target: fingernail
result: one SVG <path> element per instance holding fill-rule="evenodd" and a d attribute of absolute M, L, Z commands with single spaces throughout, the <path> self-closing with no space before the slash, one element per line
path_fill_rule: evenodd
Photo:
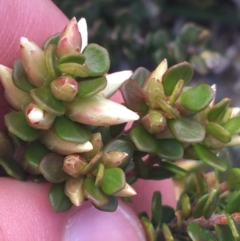
<path fill-rule="evenodd" d="M 145 241 L 146 239 L 143 229 L 138 218 L 132 209 L 125 202 L 119 201 L 118 209 L 114 212 L 105 212 L 97 210 L 90 202 L 84 204 L 82 208 L 78 212 L 74 214 L 67 220 L 63 236 L 63 241 L 89 241 L 93 240 L 96 241 L 109 240 L 120 241 L 124 240 L 139 241 Z"/>

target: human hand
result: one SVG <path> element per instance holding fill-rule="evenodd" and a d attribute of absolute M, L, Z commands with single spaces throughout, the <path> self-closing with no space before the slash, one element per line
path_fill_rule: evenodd
<path fill-rule="evenodd" d="M 175 202 L 173 187 L 171 181 L 167 180 L 162 182 L 141 180 L 133 185 L 138 194 L 134 199 L 132 207 L 122 202 L 119 203 L 119 207 L 116 212 L 112 213 L 101 212 L 96 209 L 88 202 L 79 208 L 74 207 L 70 211 L 63 213 L 54 213 L 51 208 L 48 199 L 49 184 L 38 184 L 31 182 L 22 182 L 7 178 L 0 178 L 0 240 L 6 241 L 31 240 L 44 240 L 48 241 L 65 240 L 112 240 L 116 241 L 121 240 L 130 240 L 135 241 L 144 240 L 144 235 L 141 226 L 135 213 L 141 211 L 150 209 L 152 194 L 155 190 L 160 190 L 163 195 L 163 203 L 174 206 Z M 35 0 L 13 0 L 11 1 L 0 1 L 0 7 L 1 11 L 0 20 L 1 27 L 0 32 L 0 63 L 5 65 L 11 67 L 14 60 L 18 58 L 19 54 L 19 40 L 21 36 L 27 37 L 41 46 L 45 39 L 56 32 L 61 31 L 68 22 L 68 20 L 53 4 L 50 0 L 43 0 L 39 1 Z M 8 110 L 1 95 L 0 104 L 1 117 Z M 3 124 L 2 117 L 0 123 Z"/>

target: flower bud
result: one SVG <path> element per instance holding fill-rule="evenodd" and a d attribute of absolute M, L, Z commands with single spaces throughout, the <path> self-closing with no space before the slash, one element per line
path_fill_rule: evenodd
<path fill-rule="evenodd" d="M 80 206 L 83 202 L 85 197 L 84 196 L 83 190 L 82 187 L 83 182 L 83 178 L 76 178 L 72 177 L 68 179 L 65 184 L 65 190 L 64 190 L 66 195 L 70 198 L 71 202 L 76 206 Z"/>
<path fill-rule="evenodd" d="M 18 110 L 22 110 L 27 105 L 31 102 L 31 98 L 29 94 L 28 93 L 21 90 L 14 85 L 12 78 L 12 70 L 9 68 L 2 65 L 0 65 L 0 80 L 4 88 L 4 95 L 7 101 L 14 109 Z"/>
<path fill-rule="evenodd" d="M 78 91 L 78 82 L 73 78 L 69 76 L 61 76 L 53 81 L 51 84 L 51 90 L 54 96 L 58 99 L 64 101 L 72 101 L 76 95 Z"/>
<path fill-rule="evenodd" d="M 142 123 L 146 130 L 151 134 L 155 134 L 161 132 L 166 127 L 167 123 L 166 119 L 162 114 L 160 111 L 152 110 L 150 110 L 142 119 Z"/>
<path fill-rule="evenodd" d="M 104 166 L 108 168 L 111 167 L 117 167 L 119 166 L 123 163 L 128 159 L 128 154 L 126 152 L 114 151 L 111 151 L 104 153 L 101 161 L 104 165 Z"/>
<path fill-rule="evenodd" d="M 32 102 L 32 103 L 25 107 L 25 114 L 28 124 L 34 128 L 38 129 L 42 129 L 46 130 L 50 128 L 53 123 L 54 119 L 55 119 L 55 115 L 49 113 L 40 108 L 38 105 Z"/>
<path fill-rule="evenodd" d="M 88 141 L 82 144 L 72 142 L 68 142 L 63 140 L 59 138 L 55 132 L 51 129 L 50 129 L 46 131 L 45 131 L 41 137 L 41 140 L 42 142 L 48 149 L 53 151 L 59 154 L 66 155 L 68 155 L 76 153 L 86 152 L 92 150 L 93 148 L 92 144 Z"/>
<path fill-rule="evenodd" d="M 75 17 L 71 19 L 71 20 L 69 23 L 62 32 L 58 43 L 57 50 L 57 54 L 59 58 L 64 55 L 68 53 L 75 52 L 80 52 L 82 43 L 81 35 L 79 31 L 77 22 Z"/>
<path fill-rule="evenodd" d="M 71 102 L 66 104 L 66 115 L 71 119 L 80 123 L 97 126 L 105 126 L 114 125 L 131 121 L 138 120 L 139 116 L 135 113 L 128 109 L 124 106 L 119 104 L 112 101 L 96 95 L 92 97 L 82 99 L 76 98 Z"/>
<path fill-rule="evenodd" d="M 20 48 L 22 60 L 23 65 L 27 74 L 29 78 L 29 80 L 34 86 L 39 87 L 44 85 L 49 84 L 53 77 L 51 75 L 48 71 L 45 55 L 44 51 L 33 42 L 29 41 L 26 37 L 21 37 L 20 42 Z"/>
<path fill-rule="evenodd" d="M 69 155 L 64 158 L 63 170 L 70 175 L 74 177 L 79 177 L 81 175 L 81 171 L 86 167 L 87 163 L 83 157 L 77 154 L 72 154 L 74 155 Z"/>

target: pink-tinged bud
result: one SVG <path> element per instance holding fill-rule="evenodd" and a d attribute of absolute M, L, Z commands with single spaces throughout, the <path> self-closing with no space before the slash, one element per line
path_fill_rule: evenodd
<path fill-rule="evenodd" d="M 100 133 L 98 132 L 93 134 L 92 135 L 89 141 L 90 141 L 93 147 L 93 149 L 91 151 L 80 154 L 88 161 L 89 161 L 101 151 L 103 147 L 102 138 Z"/>
<path fill-rule="evenodd" d="M 76 178 L 72 177 L 67 180 L 65 184 L 65 194 L 69 197 L 71 201 L 75 206 L 79 206 L 83 203 L 85 198 L 82 187 L 83 182 L 83 178 Z"/>
<path fill-rule="evenodd" d="M 130 70 L 125 70 L 127 71 L 114 72 L 116 73 L 108 74 L 106 75 L 107 83 L 107 85 L 105 89 L 99 93 L 102 96 L 106 98 L 110 98 L 121 86 L 125 81 L 131 77 L 132 73 L 132 71 Z"/>
<path fill-rule="evenodd" d="M 80 52 L 82 43 L 82 40 L 81 35 L 79 31 L 77 22 L 75 17 L 71 19 L 69 23 L 62 32 L 61 34 L 57 48 L 57 54 L 59 58 L 64 55 L 73 52 Z"/>
<path fill-rule="evenodd" d="M 31 98 L 30 94 L 21 90 L 14 85 L 12 78 L 12 70 L 6 66 L 0 65 L 0 81 L 2 84 L 4 88 L 4 94 L 5 98 L 10 105 L 16 110 L 23 110 L 25 107 L 27 105 L 32 101 Z"/>
<path fill-rule="evenodd" d="M 166 119 L 162 114 L 161 112 L 154 110 L 150 110 L 142 119 L 142 123 L 146 130 L 151 134 L 155 134 L 160 132 L 166 128 L 167 123 Z"/>
<path fill-rule="evenodd" d="M 51 89 L 54 96 L 58 99 L 64 101 L 72 101 L 76 95 L 78 91 L 78 83 L 74 78 L 67 76 L 61 76 L 53 81 L 51 84 Z"/>
<path fill-rule="evenodd" d="M 32 102 L 27 106 L 25 108 L 25 114 L 28 124 L 34 128 L 38 129 L 42 129 L 46 130 L 50 128 L 54 121 L 55 117 L 56 116 L 52 114 L 47 112 L 42 109 L 36 104 Z"/>
<path fill-rule="evenodd" d="M 79 177 L 81 174 L 82 170 L 86 167 L 87 163 L 85 159 L 81 156 L 77 154 L 72 154 L 74 155 L 69 155 L 64 158 L 63 170 L 70 175 L 74 177 Z"/>
<path fill-rule="evenodd" d="M 70 155 L 70 154 L 86 152 L 92 150 L 92 144 L 88 141 L 85 143 L 81 144 L 72 142 L 68 142 L 63 140 L 59 138 L 55 132 L 51 129 L 50 129 L 46 131 L 45 131 L 41 137 L 41 140 L 42 142 L 48 149 L 53 151 L 59 154 L 66 155 Z"/>
<path fill-rule="evenodd" d="M 38 87 L 48 84 L 51 82 L 53 77 L 51 75 L 48 71 L 45 54 L 44 51 L 33 42 L 24 37 L 20 37 L 20 49 L 22 60 L 23 65 L 31 83 L 35 86 Z"/>
<path fill-rule="evenodd" d="M 114 151 L 110 151 L 108 152 L 103 154 L 101 161 L 104 165 L 104 166 L 108 168 L 111 167 L 117 167 L 121 165 L 123 163 L 128 159 L 128 154 L 126 152 Z"/>
<path fill-rule="evenodd" d="M 134 191 L 133 187 L 126 183 L 125 187 L 121 190 L 114 194 L 114 196 L 125 197 L 129 197 L 133 196 L 137 194 L 135 190 Z"/>
<path fill-rule="evenodd" d="M 82 99 L 76 98 L 71 102 L 66 104 L 66 115 L 71 119 L 80 123 L 87 124 L 87 125 L 104 126 L 114 125 L 131 121 L 139 120 L 139 116 L 135 113 L 128 109 L 124 106 L 119 104 L 112 101 L 96 95 L 92 97 Z"/>

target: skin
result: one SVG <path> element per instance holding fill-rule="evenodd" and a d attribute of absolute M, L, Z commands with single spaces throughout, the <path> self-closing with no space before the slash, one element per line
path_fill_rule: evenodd
<path fill-rule="evenodd" d="M 63 239 L 63 234 L 65 231 L 65 240 L 71 240 L 72 230 L 66 232 L 66 225 L 73 219 L 79 218 L 78 225 L 80 229 L 73 229 L 83 237 L 77 240 L 137 240 L 135 241 L 143 240 L 143 232 L 139 223 L 136 215 L 132 209 L 137 212 L 150 209 L 151 196 L 154 190 L 161 190 L 164 204 L 175 206 L 175 199 L 172 182 L 168 179 L 163 182 L 151 181 L 139 181 L 134 186 L 139 195 L 135 197 L 131 208 L 127 205 L 121 202 L 119 204 L 119 208 L 115 213 L 111 213 L 111 218 L 106 213 L 100 212 L 92 208 L 88 203 L 79 208 L 75 207 L 68 212 L 60 213 L 54 213 L 49 205 L 48 196 L 49 184 L 37 184 L 29 181 L 25 182 L 17 181 L 10 178 L 0 178 L 0 240 L 4 241 L 33 240 L 41 240 L 54 241 Z M 0 18 L 0 64 L 12 67 L 13 61 L 19 57 L 19 37 L 24 36 L 41 46 L 45 39 L 49 36 L 57 32 L 61 31 L 68 22 L 68 20 L 54 5 L 50 0 L 13 0 L 9 1 L 0 1 L 0 7 L 1 11 Z M 5 104 L 3 98 L 0 101 L 0 116 L 3 117 L 8 108 Z M 2 117 L 0 119 L 0 129 L 4 130 Z M 111 230 L 111 235 L 116 235 L 109 239 L 109 230 Z M 123 233 L 122 230 L 128 230 Z"/>

